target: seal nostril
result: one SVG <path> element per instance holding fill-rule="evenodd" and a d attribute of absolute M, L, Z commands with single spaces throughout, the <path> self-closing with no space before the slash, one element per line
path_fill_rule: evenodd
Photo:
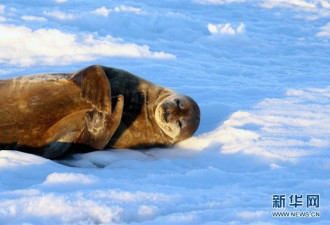
<path fill-rule="evenodd" d="M 182 110 L 182 105 L 183 107 L 182 101 L 181 103 L 180 99 L 176 99 L 173 101 L 175 101 L 177 108 L 180 108 L 178 109 Z"/>

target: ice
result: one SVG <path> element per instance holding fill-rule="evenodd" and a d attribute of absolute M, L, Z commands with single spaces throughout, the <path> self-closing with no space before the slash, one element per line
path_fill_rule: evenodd
<path fill-rule="evenodd" d="M 193 137 L 170 148 L 144 150 L 140 151 L 124 149 L 99 151 L 83 154 L 75 154 L 63 159 L 53 161 L 25 153 L 5 150 L 0 151 L 0 224 L 282 224 L 330 224 L 330 193 L 330 153 L 330 116 L 329 35 L 330 2 L 325 0 L 256 0 L 229 0 L 103 1 L 60 0 L 48 1 L 5 1 L 0 2 L 0 79 L 22 75 L 49 72 L 69 72 L 78 70 L 93 64 L 98 64 L 122 68 L 149 80 L 193 97 L 201 107 L 201 125 Z M 272 198 L 273 194 L 284 194 L 288 197 L 292 194 L 320 194 L 320 208 L 307 209 L 306 205 L 297 208 L 287 207 L 287 211 L 321 211 L 321 218 L 272 218 Z"/>

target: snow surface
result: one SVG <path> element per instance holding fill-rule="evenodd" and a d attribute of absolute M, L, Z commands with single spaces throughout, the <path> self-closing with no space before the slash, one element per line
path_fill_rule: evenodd
<path fill-rule="evenodd" d="M 101 64 L 125 69 L 158 84 L 169 87 L 192 97 L 200 104 L 202 115 L 201 125 L 195 136 L 169 149 L 154 149 L 146 151 L 110 150 L 74 155 L 62 160 L 52 161 L 36 156 L 14 151 L 0 151 L 0 224 L 330 224 L 330 151 L 330 58 L 330 0 L 211 0 L 121 1 L 42 0 L 18 1 L 1 0 L 0 5 L 0 78 L 43 72 L 68 72 L 80 69 L 92 64 Z M 272 218 L 272 194 L 320 194 L 320 218 Z M 300 208 L 285 210 L 311 211 L 304 206 Z"/>

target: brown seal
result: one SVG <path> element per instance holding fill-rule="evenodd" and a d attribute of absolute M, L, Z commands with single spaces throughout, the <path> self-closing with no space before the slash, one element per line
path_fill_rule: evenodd
<path fill-rule="evenodd" d="M 169 146 L 177 142 L 192 136 L 198 127 L 200 119 L 200 113 L 198 105 L 191 98 L 177 93 L 169 89 L 154 84 L 125 71 L 118 69 L 100 66 L 91 66 L 74 73 L 33 75 L 4 80 L 0 80 L 0 149 L 15 149 L 40 155 L 49 158 L 56 158 L 75 147 L 91 150 L 107 148 L 147 148 L 155 146 Z"/>

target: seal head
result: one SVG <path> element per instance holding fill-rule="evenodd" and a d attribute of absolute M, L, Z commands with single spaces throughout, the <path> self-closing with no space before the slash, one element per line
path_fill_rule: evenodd
<path fill-rule="evenodd" d="M 187 96 L 178 94 L 172 94 L 164 99 L 157 105 L 155 113 L 155 118 L 158 125 L 164 133 L 170 137 L 174 143 L 183 140 L 192 136 L 197 129 L 199 125 L 200 121 L 200 110 L 196 102 L 191 98 Z"/>

